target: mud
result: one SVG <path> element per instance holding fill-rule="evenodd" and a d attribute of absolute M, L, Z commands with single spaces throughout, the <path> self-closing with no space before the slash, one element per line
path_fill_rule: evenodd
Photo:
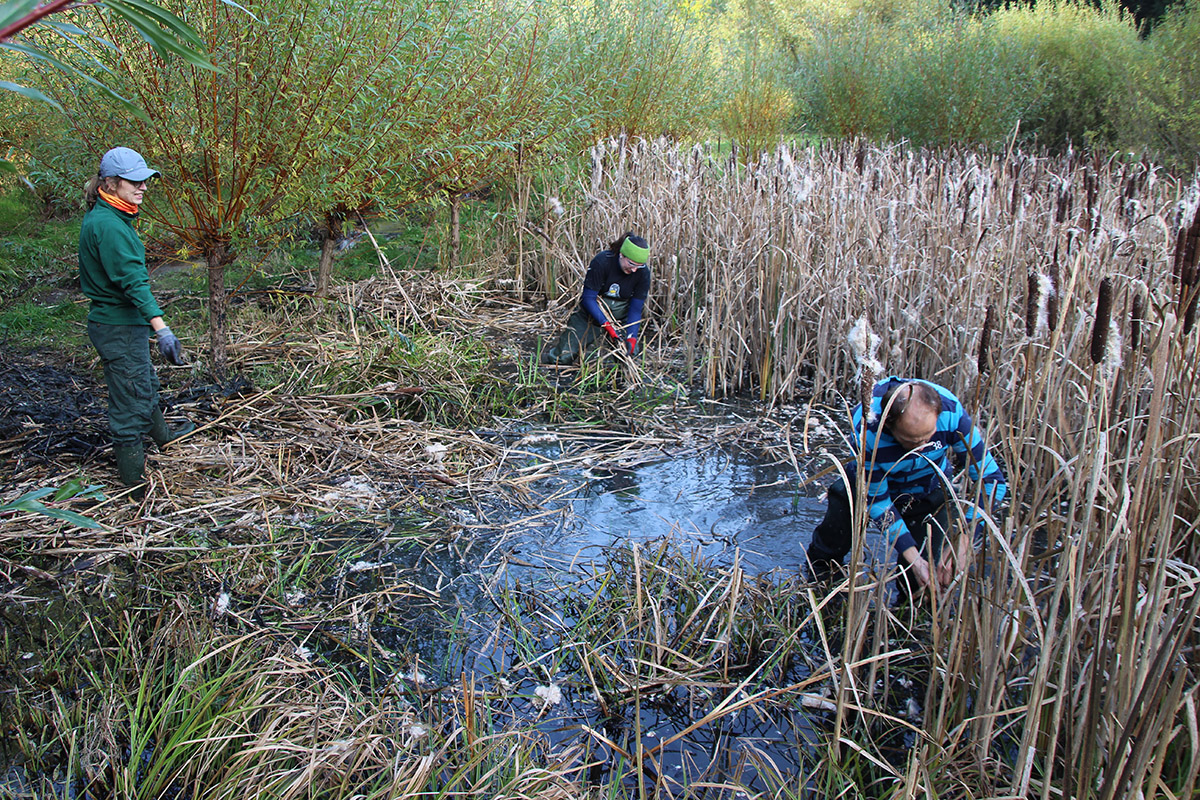
<path fill-rule="evenodd" d="M 69 471 L 106 457 L 110 446 L 107 419 L 107 391 L 98 368 L 95 374 L 75 363 L 56 360 L 50 353 L 21 353 L 0 346 L 0 465 L 0 489 L 31 467 L 40 466 Z M 246 379 L 236 378 L 224 384 L 186 384 L 175 387 L 164 386 L 160 399 L 167 414 L 175 406 L 188 406 L 191 412 L 214 412 L 217 402 L 255 390 Z"/>
<path fill-rule="evenodd" d="M 38 354 L 22 354 L 5 351 L 0 353 L 0 452 L 6 464 L 5 480 L 32 464 L 61 464 L 64 460 L 89 462 L 108 445 L 105 391 L 92 376 L 67 365 L 57 365 Z"/>

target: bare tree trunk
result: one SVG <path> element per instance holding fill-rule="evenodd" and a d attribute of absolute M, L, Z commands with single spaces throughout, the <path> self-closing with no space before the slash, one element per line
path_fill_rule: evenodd
<path fill-rule="evenodd" d="M 453 268 L 458 265 L 461 253 L 461 194 L 453 192 L 450 196 L 450 236 L 451 242 L 449 267 Z"/>
<path fill-rule="evenodd" d="M 337 240 L 341 232 L 342 216 L 335 213 L 329 213 L 319 231 L 321 245 L 315 289 L 315 296 L 324 298 L 329 292 L 334 251 Z"/>
<path fill-rule="evenodd" d="M 227 296 L 224 283 L 224 269 L 228 259 L 227 244 L 214 244 L 205 252 L 208 271 L 209 305 L 209 330 L 214 374 L 221 380 L 228 372 L 227 323 Z"/>

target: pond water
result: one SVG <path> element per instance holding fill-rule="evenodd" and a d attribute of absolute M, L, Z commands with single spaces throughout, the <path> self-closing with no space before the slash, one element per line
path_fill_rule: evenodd
<path fill-rule="evenodd" d="M 628 542 L 672 538 L 684 548 L 722 565 L 730 563 L 736 550 L 742 568 L 754 573 L 777 569 L 790 573 L 800 570 L 813 527 L 819 522 L 825 509 L 818 487 L 798 488 L 798 476 L 790 465 L 760 463 L 752 452 L 714 450 L 705 454 L 664 460 L 629 469 L 591 468 L 545 480 L 545 489 L 569 488 L 562 502 L 563 512 L 552 526 L 520 534 L 513 545 L 527 560 L 551 567 L 602 556 L 606 549 Z"/>
<path fill-rule="evenodd" d="M 828 477 L 811 482 L 791 464 L 772 461 L 750 448 L 712 448 L 700 453 L 648 461 L 633 467 L 589 466 L 563 468 L 534 486 L 546 500 L 536 506 L 538 522 L 515 535 L 511 552 L 530 564 L 547 569 L 563 568 L 603 556 L 607 550 L 625 543 L 669 539 L 717 565 L 729 566 L 735 558 L 750 575 L 773 571 L 795 575 L 801 572 L 813 530 L 825 513 L 824 489 L 833 478 Z M 884 559 L 890 555 L 884 539 L 872 530 L 866 543 L 867 559 Z M 542 457 L 553 460 L 558 454 L 553 446 L 542 448 Z M 547 520 L 546 510 L 559 510 Z"/>
<path fill-rule="evenodd" d="M 531 612 L 525 645 L 539 656 L 570 648 L 571 611 L 565 611 L 564 588 L 603 571 L 615 553 L 636 542 L 650 547 L 666 539 L 695 559 L 722 568 L 736 563 L 750 575 L 771 573 L 781 580 L 800 576 L 812 531 L 825 513 L 824 488 L 831 478 L 806 483 L 805 468 L 814 470 L 830 463 L 824 455 L 796 465 L 770 456 L 759 447 L 705 446 L 674 454 L 623 449 L 614 455 L 612 441 L 596 450 L 546 431 L 526 433 L 511 449 L 522 454 L 513 468 L 533 472 L 526 507 L 497 509 L 462 520 L 471 539 L 469 564 L 455 561 L 448 550 L 437 566 L 472 631 L 455 645 L 426 640 L 421 650 L 425 666 L 449 684 L 465 673 L 502 683 L 513 696 L 530 698 L 522 715 L 557 745 L 589 743 L 587 730 L 601 729 L 614 742 L 641 730 L 642 745 L 648 748 L 692 726 L 723 694 L 683 682 L 672 690 L 624 702 L 618 711 L 601 709 L 585 675 L 553 674 L 553 656 L 534 669 L 523 668 L 529 656 L 514 655 L 494 603 L 498 585 L 519 586 L 519 604 Z M 809 749 L 823 723 L 808 709 L 793 707 L 767 717 L 756 711 L 721 717 L 692 731 L 661 751 L 658 763 L 668 784 L 687 785 L 690 780 L 738 776 L 743 785 L 764 789 L 752 762 L 766 757 L 786 774 L 799 774 L 801 753 Z M 555 682 L 562 691 L 562 701 L 552 709 L 537 709 L 536 692 Z M 598 754 L 597 781 L 620 760 L 611 752 Z M 806 677 L 806 667 L 799 665 L 778 677 L 786 683 Z M 877 535 L 867 545 L 877 559 L 889 550 Z M 412 628 L 396 636 L 412 642 Z"/>

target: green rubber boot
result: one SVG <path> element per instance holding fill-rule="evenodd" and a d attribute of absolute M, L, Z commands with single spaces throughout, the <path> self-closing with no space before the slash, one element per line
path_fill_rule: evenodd
<path fill-rule="evenodd" d="M 127 487 L 136 487 L 131 495 L 139 501 L 145 496 L 144 473 L 144 466 L 145 462 L 143 445 L 139 443 L 135 445 L 114 445 L 113 451 L 116 458 L 119 477 L 122 484 Z"/>
<path fill-rule="evenodd" d="M 153 412 L 152 425 L 150 435 L 159 448 L 195 430 L 195 424 L 189 420 L 179 426 L 169 426 L 166 422 L 161 410 L 156 407 Z"/>

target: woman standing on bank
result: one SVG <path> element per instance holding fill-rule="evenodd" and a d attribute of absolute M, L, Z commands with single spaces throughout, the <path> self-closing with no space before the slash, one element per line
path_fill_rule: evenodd
<path fill-rule="evenodd" d="M 604 337 L 633 355 L 637 353 L 637 340 L 645 302 L 648 297 L 651 280 L 648 267 L 649 249 L 646 239 L 629 231 L 594 257 L 586 273 L 580 303 L 569 319 L 566 328 L 555 345 L 542 353 L 542 362 L 563 365 L 572 364 L 581 352 L 586 353 L 593 343 Z"/>
<path fill-rule="evenodd" d="M 159 380 L 150 359 L 148 340 L 154 334 L 161 354 L 174 365 L 184 365 L 180 342 L 163 320 L 163 315 L 151 292 L 144 247 L 133 225 L 150 178 L 158 175 L 136 151 L 121 146 L 104 153 L 97 175 L 88 183 L 85 197 L 88 210 L 82 222 L 79 245 L 80 287 L 91 302 L 88 318 L 88 335 L 102 360 L 109 397 L 108 418 L 120 479 L 123 485 L 136 488 L 135 497 L 144 494 L 144 436 L 148 433 L 160 447 L 194 429 L 192 422 L 173 429 L 166 424 L 159 406 Z"/>

